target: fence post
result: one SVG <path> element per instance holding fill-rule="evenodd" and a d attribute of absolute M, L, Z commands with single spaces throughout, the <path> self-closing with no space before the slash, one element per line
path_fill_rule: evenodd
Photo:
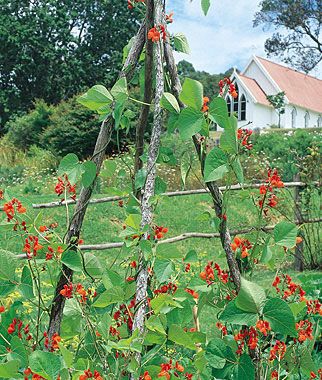
<path fill-rule="evenodd" d="M 300 231 L 299 235 L 303 239 L 301 243 L 297 244 L 295 249 L 294 266 L 294 270 L 302 272 L 304 269 L 304 257 L 303 253 L 304 249 L 304 236 L 302 231 Z M 303 222 L 303 216 L 301 210 L 301 187 L 297 185 L 294 189 L 294 211 L 295 223 L 298 224 L 302 224 Z M 295 175 L 294 176 L 293 181 L 296 182 L 300 182 L 300 175 L 299 173 Z"/>

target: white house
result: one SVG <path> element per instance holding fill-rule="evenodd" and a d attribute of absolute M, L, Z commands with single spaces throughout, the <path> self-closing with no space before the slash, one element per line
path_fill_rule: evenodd
<path fill-rule="evenodd" d="M 235 69 L 230 79 L 234 82 L 238 93 L 238 98 L 234 99 L 229 96 L 226 98 L 229 111 L 238 114 L 238 127 L 249 125 L 250 128 L 264 128 L 273 125 L 278 125 L 278 115 L 265 96 L 270 95 L 275 95 L 280 92 L 285 91 L 285 112 L 281 117 L 281 128 L 299 128 L 322 127 L 322 80 L 313 77 L 294 70 L 290 68 L 256 56 L 253 56 L 242 73 L 238 74 Z"/>

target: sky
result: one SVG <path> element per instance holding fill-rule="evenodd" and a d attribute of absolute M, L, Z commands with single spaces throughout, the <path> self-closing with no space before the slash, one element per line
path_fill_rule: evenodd
<path fill-rule="evenodd" d="M 185 34 L 188 40 L 191 52 L 189 55 L 176 53 L 176 62 L 184 59 L 192 63 L 196 70 L 202 70 L 212 73 L 218 73 L 223 72 L 232 67 L 236 67 L 240 70 L 244 69 L 253 54 L 266 58 L 264 47 L 265 40 L 273 34 L 273 29 L 263 31 L 261 27 L 253 28 L 253 23 L 254 15 L 259 8 L 260 0 L 211 0 L 211 4 L 207 17 L 203 14 L 199 0 L 167 0 L 167 13 L 174 11 L 174 22 L 169 26 L 170 31 L 174 33 L 181 32 Z M 320 72 L 312 73 L 312 75 L 320 76 Z M 278 63 L 278 58 L 274 57 L 272 60 Z"/>

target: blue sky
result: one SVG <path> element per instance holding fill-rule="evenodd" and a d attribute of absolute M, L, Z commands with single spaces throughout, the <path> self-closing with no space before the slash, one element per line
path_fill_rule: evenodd
<path fill-rule="evenodd" d="M 234 66 L 241 70 L 245 67 L 250 58 L 254 54 L 265 57 L 264 44 L 265 40 L 273 33 L 273 29 L 269 30 L 263 31 L 261 27 L 253 28 L 252 22 L 260 2 L 259 0 L 211 0 L 211 6 L 208 15 L 204 17 L 200 4 L 200 0 L 167 0 L 167 12 L 174 11 L 174 22 L 169 28 L 172 33 L 181 32 L 185 34 L 188 40 L 191 51 L 190 55 L 182 54 L 176 54 L 176 61 L 184 59 L 192 63 L 197 70 L 204 70 L 211 73 L 218 73 L 223 72 Z M 278 62 L 278 59 L 274 57 L 274 61 Z M 320 74 L 312 72 L 312 75 Z"/>

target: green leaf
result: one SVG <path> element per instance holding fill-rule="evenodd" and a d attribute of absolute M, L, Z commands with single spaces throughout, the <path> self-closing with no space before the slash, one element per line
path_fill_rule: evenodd
<path fill-rule="evenodd" d="M 263 248 L 262 255 L 260 261 L 265 264 L 270 262 L 270 259 L 271 261 L 273 255 L 271 247 L 267 244 L 265 244 L 265 246 Z"/>
<path fill-rule="evenodd" d="M 62 355 L 64 361 L 67 367 L 69 368 L 73 366 L 74 356 L 72 352 L 68 349 L 61 343 L 59 343 L 59 350 Z"/>
<path fill-rule="evenodd" d="M 5 250 L 1 249 L 0 250 L 0 280 L 4 280 L 10 282 L 14 281 L 15 277 L 15 272 L 17 264 L 17 259 L 14 254 Z"/>
<path fill-rule="evenodd" d="M 154 268 L 153 268 L 157 279 L 160 283 L 167 281 L 171 276 L 174 271 L 174 266 L 172 262 L 170 260 L 166 260 L 156 259 L 155 261 Z"/>
<path fill-rule="evenodd" d="M 294 316 L 295 319 L 306 307 L 307 306 L 305 301 L 301 301 L 303 302 L 295 302 L 288 304 Z"/>
<path fill-rule="evenodd" d="M 236 306 L 235 301 L 230 301 L 232 302 L 229 302 L 220 316 L 220 320 L 231 323 L 241 325 L 253 326 L 257 321 L 258 319 L 258 313 L 246 312 Z"/>
<path fill-rule="evenodd" d="M 209 10 L 210 6 L 210 0 L 201 0 L 201 6 L 205 16 L 206 16 Z"/>
<path fill-rule="evenodd" d="M 156 248 L 156 255 L 158 258 L 165 259 L 180 259 L 182 258 L 182 254 L 174 244 L 166 244 L 160 243 L 162 244 L 158 244 Z"/>
<path fill-rule="evenodd" d="M 229 125 L 227 125 L 223 131 L 221 136 L 220 139 L 220 147 L 226 152 L 230 154 L 237 154 L 238 150 L 237 137 L 237 119 L 233 116 L 232 115 L 229 119 Z"/>
<path fill-rule="evenodd" d="M 97 111 L 103 107 L 112 103 L 113 101 L 113 97 L 105 87 L 101 85 L 95 85 L 84 94 L 77 99 L 78 102 L 84 106 L 90 109 L 90 110 Z"/>
<path fill-rule="evenodd" d="M 82 180 L 82 185 L 86 188 L 90 187 L 93 183 L 96 178 L 97 170 L 97 168 L 94 162 L 92 161 L 87 161 L 82 164 L 83 169 Z"/>
<path fill-rule="evenodd" d="M 115 100 L 119 101 L 120 102 L 124 102 L 128 97 L 128 93 L 127 82 L 126 77 L 122 77 L 115 83 L 111 90 L 111 93 Z"/>
<path fill-rule="evenodd" d="M 209 153 L 206 157 L 205 164 L 204 174 L 204 178 L 205 182 L 209 182 L 218 180 L 223 178 L 224 174 L 229 171 L 228 165 L 228 159 L 225 153 L 218 147 L 214 147 Z"/>
<path fill-rule="evenodd" d="M 190 53 L 190 50 L 188 42 L 186 36 L 182 33 L 178 33 L 173 36 L 174 47 L 177 52 L 188 54 Z"/>
<path fill-rule="evenodd" d="M 228 113 L 227 104 L 225 100 L 222 97 L 218 96 L 219 97 L 215 97 L 209 105 L 209 112 L 219 126 L 224 129 L 229 127 L 230 125 L 229 117 Z"/>
<path fill-rule="evenodd" d="M 264 319 L 270 323 L 271 327 L 274 332 L 289 335 L 293 337 L 298 336 L 295 327 L 295 322 L 293 313 L 288 304 L 284 300 L 277 298 L 272 298 L 267 301 L 264 307 L 263 311 Z"/>
<path fill-rule="evenodd" d="M 192 335 L 187 332 L 185 332 L 181 326 L 173 324 L 169 328 L 168 335 L 168 339 L 176 343 L 177 344 L 181 345 L 186 348 L 188 348 L 192 350 L 194 350 L 197 348 L 193 341 L 192 342 L 191 336 Z"/>
<path fill-rule="evenodd" d="M 240 380 L 254 380 L 255 378 L 255 369 L 252 360 L 248 354 L 244 353 L 240 358 L 238 364 L 234 367 L 233 378 Z"/>
<path fill-rule="evenodd" d="M 210 366 L 214 368 L 220 369 L 224 368 L 225 365 L 227 360 L 230 362 L 235 361 L 235 355 L 230 347 L 225 344 L 222 339 L 216 338 L 210 340 L 206 348 L 206 357 Z"/>
<path fill-rule="evenodd" d="M 243 277 L 241 280 L 241 287 L 237 297 L 235 300 L 235 303 L 238 308 L 244 311 L 252 313 L 260 313 L 265 302 L 266 298 L 264 289 L 255 283 L 245 280 Z"/>
<path fill-rule="evenodd" d="M 22 367 L 27 367 L 28 365 L 28 354 L 24 345 L 20 339 L 19 340 L 18 336 L 14 336 L 11 340 L 10 342 L 10 346 L 11 350 L 9 354 L 11 360 L 19 360 L 21 368 Z"/>
<path fill-rule="evenodd" d="M 153 315 L 148 319 L 146 321 L 146 326 L 149 330 L 158 332 L 164 335 L 166 335 L 166 333 L 164 327 L 164 326 L 161 321 L 160 316 Z"/>
<path fill-rule="evenodd" d="M 298 231 L 298 227 L 293 223 L 288 222 L 286 221 L 282 221 L 275 226 L 274 231 L 274 240 L 276 244 L 287 247 L 288 248 L 293 248 L 296 244 L 296 239 Z"/>
<path fill-rule="evenodd" d="M 133 229 L 138 230 L 140 229 L 141 219 L 142 219 L 141 214 L 129 214 L 125 220 L 125 224 L 129 227 L 132 227 Z"/>
<path fill-rule="evenodd" d="M 119 286 L 116 286 L 103 292 L 93 304 L 94 307 L 103 308 L 115 303 L 119 303 L 124 301 L 124 292 L 123 288 Z"/>
<path fill-rule="evenodd" d="M 20 361 L 18 360 L 12 360 L 5 363 L 0 363 L 0 377 L 4 379 L 11 378 L 11 379 L 15 379 L 18 375 L 18 370 L 20 365 Z"/>
<path fill-rule="evenodd" d="M 103 169 L 101 171 L 101 175 L 105 177 L 112 177 L 114 174 L 116 170 L 117 166 L 116 162 L 113 160 L 107 159 L 109 160 L 105 160 L 104 163 Z"/>
<path fill-rule="evenodd" d="M 177 124 L 181 138 L 184 140 L 188 140 L 207 125 L 205 118 L 203 113 L 192 108 L 189 107 L 182 110 L 179 117 Z"/>
<path fill-rule="evenodd" d="M 243 168 L 242 167 L 239 158 L 237 157 L 232 163 L 232 167 L 235 174 L 238 182 L 242 185 L 244 182 Z"/>
<path fill-rule="evenodd" d="M 179 113 L 180 113 L 180 108 L 176 98 L 171 93 L 165 92 L 164 92 L 160 102 L 161 107 L 167 110 L 172 113 L 174 112 Z"/>
<path fill-rule="evenodd" d="M 19 286 L 19 289 L 23 296 L 28 299 L 34 298 L 33 285 L 32 275 L 30 270 L 28 266 L 26 264 L 23 268 L 21 278 L 21 282 Z"/>
<path fill-rule="evenodd" d="M 167 313 L 173 309 L 174 308 L 178 308 L 182 309 L 183 307 L 182 305 L 175 300 L 174 299 L 170 294 L 161 294 L 156 297 L 152 299 L 150 303 L 153 310 L 155 314 L 159 314 L 160 312 Z"/>
<path fill-rule="evenodd" d="M 192 167 L 192 159 L 191 152 L 186 151 L 182 154 L 180 162 L 180 168 L 181 178 L 183 186 L 183 188 L 185 187 L 187 178 Z"/>
<path fill-rule="evenodd" d="M 79 251 L 69 250 L 65 250 L 67 251 L 64 251 L 61 258 L 61 262 L 74 271 L 82 271 L 83 269 L 83 264 L 81 254 Z"/>
<path fill-rule="evenodd" d="M 119 286 L 123 284 L 124 282 L 123 278 L 117 273 L 109 269 L 106 269 L 104 274 L 102 278 L 102 281 L 105 288 L 107 290 L 116 286 Z"/>
<path fill-rule="evenodd" d="M 166 192 L 167 187 L 167 183 L 160 177 L 158 175 L 155 180 L 155 188 L 154 193 L 157 195 L 161 194 Z"/>
<path fill-rule="evenodd" d="M 78 155 L 72 154 L 74 153 L 69 153 L 62 159 L 58 168 L 58 173 L 57 171 L 58 176 L 61 176 L 66 173 L 71 184 L 75 184 L 81 176 L 83 172 L 84 169 L 77 156 Z"/>
<path fill-rule="evenodd" d="M 103 268 L 101 263 L 98 257 L 93 254 L 89 252 L 86 252 L 84 255 L 85 266 L 87 273 L 88 273 L 93 277 L 101 277 L 103 273 Z"/>
<path fill-rule="evenodd" d="M 37 351 L 32 352 L 29 358 L 29 365 L 32 371 L 45 378 L 49 380 L 56 380 L 62 367 L 61 358 L 55 354 L 51 352 L 46 352 L 37 350 Z"/>
<path fill-rule="evenodd" d="M 185 105 L 194 109 L 197 111 L 200 111 L 202 107 L 203 103 L 203 87 L 201 83 L 195 80 L 188 78 L 186 78 L 183 84 L 182 89 L 182 90 L 179 97 L 180 99 Z"/>
<path fill-rule="evenodd" d="M 135 189 L 137 190 L 144 187 L 146 179 L 147 173 L 145 168 L 139 169 L 135 176 Z"/>

